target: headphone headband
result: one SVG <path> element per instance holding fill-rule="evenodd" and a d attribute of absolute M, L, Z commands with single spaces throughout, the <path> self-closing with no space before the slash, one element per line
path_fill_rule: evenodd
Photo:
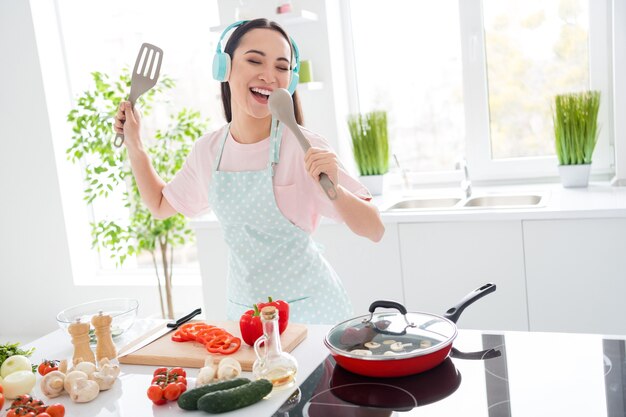
<path fill-rule="evenodd" d="M 216 51 L 217 53 L 221 53 L 221 43 L 224 38 L 229 31 L 234 28 L 242 25 L 248 22 L 248 20 L 242 20 L 235 22 L 226 27 L 222 33 L 217 44 L 217 48 Z"/>

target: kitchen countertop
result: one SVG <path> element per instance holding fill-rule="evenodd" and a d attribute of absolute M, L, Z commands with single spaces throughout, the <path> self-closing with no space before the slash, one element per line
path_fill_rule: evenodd
<path fill-rule="evenodd" d="M 355 376 L 334 365 L 322 341 L 330 326 L 309 326 L 308 338 L 292 352 L 299 362 L 298 380 L 300 399 L 285 415 L 285 408 L 278 413 L 278 409 L 293 392 L 294 388 L 276 392 L 268 399 L 249 407 L 224 415 L 233 416 L 399 416 L 408 415 L 433 416 L 546 416 L 566 415 L 571 417 L 586 416 L 623 416 L 626 411 L 626 336 L 524 332 L 485 332 L 461 329 L 453 347 L 465 352 L 496 348 L 501 356 L 491 359 L 470 360 L 455 356 L 436 368 L 420 375 L 390 379 L 374 379 Z M 73 404 L 67 395 L 46 401 L 36 386 L 33 394 L 48 403 L 60 402 L 66 405 L 66 416 L 144 416 L 207 415 L 201 412 L 181 411 L 175 403 L 154 407 L 145 395 L 151 379 L 152 366 L 122 365 L 122 374 L 112 390 L 103 392 L 90 404 Z M 35 363 L 44 358 L 66 358 L 71 356 L 72 348 L 69 336 L 58 330 L 28 344 L 37 348 L 32 358 Z M 157 321 L 139 320 L 124 339 L 117 342 L 120 346 L 154 326 Z M 198 369 L 187 369 L 191 388 Z"/>
<path fill-rule="evenodd" d="M 613 218 L 626 217 L 626 187 L 615 187 L 606 182 L 591 182 L 587 188 L 565 188 L 558 184 L 509 185 L 505 186 L 481 187 L 474 186 L 472 197 L 486 196 L 535 194 L 543 197 L 540 205 L 531 207 L 485 208 L 478 207 L 446 209 L 441 208 L 394 211 L 385 211 L 393 204 L 404 199 L 419 198 L 463 197 L 460 188 L 427 188 L 405 192 L 387 192 L 383 195 L 375 197 L 373 201 L 381 211 L 381 216 L 384 223 L 405 223 L 451 221 L 533 220 L 550 219 Z M 212 213 L 192 220 L 191 225 L 196 230 L 217 228 L 220 224 Z M 332 220 L 323 218 L 321 224 L 334 224 Z"/>
<path fill-rule="evenodd" d="M 31 394 L 48 404 L 61 403 L 66 407 L 66 417 L 103 417 L 146 416 L 209 415 L 201 412 L 191 412 L 180 409 L 174 401 L 161 406 L 154 406 L 145 394 L 150 384 L 155 366 L 132 365 L 122 364 L 120 377 L 111 390 L 102 392 L 91 402 L 83 404 L 73 403 L 67 394 L 49 400 L 40 392 L 39 383 L 42 377 L 37 374 L 37 384 Z M 324 359 L 329 354 L 321 341 L 331 326 L 309 325 L 307 338 L 292 352 L 298 360 L 298 368 L 297 381 L 303 381 Z M 30 361 L 38 364 L 44 359 L 67 359 L 70 363 L 73 352 L 70 336 L 59 329 L 24 345 L 24 348 L 36 347 Z M 274 391 L 270 398 L 254 405 L 225 415 L 236 417 L 255 416 L 271 416 L 291 394 L 294 389 L 287 389 L 282 391 Z M 128 332 L 114 341 L 118 349 L 165 321 L 144 319 L 136 322 Z M 193 387 L 199 369 L 185 368 L 190 381 L 189 388 Z M 251 373 L 244 371 L 242 376 L 252 377 Z M 0 411 L 0 417 L 5 415 Z"/>

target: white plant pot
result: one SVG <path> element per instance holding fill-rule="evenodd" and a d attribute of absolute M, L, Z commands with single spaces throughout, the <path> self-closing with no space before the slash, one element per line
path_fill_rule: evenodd
<path fill-rule="evenodd" d="M 581 164 L 577 165 L 559 165 L 559 171 L 561 179 L 562 185 L 567 188 L 580 187 L 587 187 L 588 185 L 591 164 Z"/>
<path fill-rule="evenodd" d="M 366 176 L 359 176 L 359 180 L 369 191 L 372 196 L 382 195 L 383 191 L 383 181 L 384 175 L 370 175 Z"/>

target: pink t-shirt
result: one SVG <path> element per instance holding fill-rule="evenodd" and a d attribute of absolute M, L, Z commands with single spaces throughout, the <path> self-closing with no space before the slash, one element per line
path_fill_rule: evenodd
<path fill-rule="evenodd" d="M 304 154 L 296 138 L 288 128 L 284 126 L 280 149 L 279 162 L 276 166 L 274 178 L 274 191 L 278 207 L 285 217 L 302 229 L 310 233 L 316 229 L 321 216 L 329 217 L 339 222 L 343 221 L 331 201 L 326 195 L 320 185 L 310 177 L 304 166 Z M 196 141 L 182 168 L 163 190 L 163 194 L 169 203 L 179 212 L 189 217 L 194 217 L 209 210 L 208 191 L 217 154 L 227 126 L 203 136 Z M 266 168 L 269 161 L 270 137 L 253 144 L 243 144 L 235 141 L 230 132 L 225 143 L 219 170 L 232 172 L 260 170 Z M 370 200 L 371 196 L 366 188 L 346 172 L 340 164 L 338 179 L 340 185 L 362 199 Z M 310 140 L 312 147 L 331 149 L 326 140 L 302 127 L 303 134 Z"/>

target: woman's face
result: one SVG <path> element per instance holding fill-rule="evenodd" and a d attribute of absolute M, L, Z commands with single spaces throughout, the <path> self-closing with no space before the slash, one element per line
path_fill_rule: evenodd
<path fill-rule="evenodd" d="M 286 39 L 278 32 L 274 30 L 260 28 L 251 30 L 242 37 L 238 46 L 234 53 L 229 81 L 231 93 L 231 103 L 233 115 L 243 112 L 255 118 L 265 118 L 269 116 L 268 97 L 273 90 L 279 88 L 287 88 L 290 80 L 290 46 Z"/>

